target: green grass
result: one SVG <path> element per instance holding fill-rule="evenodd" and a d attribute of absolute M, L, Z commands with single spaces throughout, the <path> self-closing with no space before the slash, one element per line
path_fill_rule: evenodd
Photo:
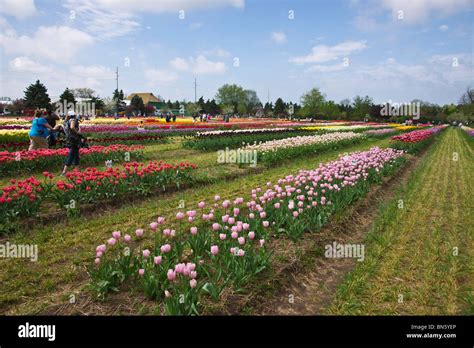
<path fill-rule="evenodd" d="M 461 131 L 450 128 L 442 135 L 438 144 L 431 148 L 424 161 L 416 168 L 406 186 L 400 188 L 397 197 L 386 206 L 381 208 L 379 219 L 375 222 L 365 241 L 366 258 L 364 262 L 358 263 L 356 268 L 347 275 L 343 283 L 338 287 L 335 300 L 327 310 L 327 314 L 344 315 L 453 315 L 474 313 L 473 278 L 474 195 L 472 182 L 474 170 L 472 143 L 468 143 Z M 453 160 L 455 153 L 458 153 L 458 161 Z M 404 207 L 399 206 L 400 199 Z"/>
<path fill-rule="evenodd" d="M 150 197 L 133 204 L 125 202 L 123 206 L 112 210 L 105 210 L 99 215 L 89 218 L 72 218 L 64 222 L 44 227 L 34 226 L 29 230 L 12 237 L 10 241 L 19 244 L 38 244 L 39 258 L 35 263 L 19 259 L 0 259 L 1 274 L 0 311 L 11 313 L 36 313 L 52 300 L 53 295 L 71 289 L 76 289 L 88 280 L 84 267 L 93 261 L 95 246 L 102 243 L 115 230 L 120 230 L 124 233 L 130 233 L 136 229 L 147 225 L 159 215 L 169 217 L 174 215 L 180 203 L 184 203 L 186 207 L 194 207 L 202 198 L 210 202 L 215 193 L 230 198 L 249 195 L 251 189 L 286 175 L 295 173 L 301 169 L 309 169 L 337 157 L 341 153 L 365 150 L 373 146 L 385 147 L 390 142 L 386 139 L 380 140 L 372 139 L 359 144 L 321 154 L 279 163 L 278 167 L 270 168 L 260 173 L 248 174 L 231 181 L 221 179 L 214 183 L 159 197 Z M 168 156 L 180 162 L 183 158 L 182 149 L 171 144 L 153 145 L 155 149 L 145 151 L 161 159 Z M 197 160 L 202 166 L 202 176 L 207 173 L 210 177 L 218 175 L 214 154 L 199 154 Z M 233 168 L 227 165 L 220 165 L 225 173 Z M 169 148 L 160 153 L 161 146 Z M 20 308 L 16 305 L 23 303 Z"/>

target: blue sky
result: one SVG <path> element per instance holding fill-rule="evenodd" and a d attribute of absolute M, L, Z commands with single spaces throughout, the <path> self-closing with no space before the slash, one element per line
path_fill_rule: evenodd
<path fill-rule="evenodd" d="M 235 83 L 256 91 L 262 102 L 280 97 L 287 101 L 299 102 L 301 94 L 316 86 L 330 99 L 335 101 L 367 94 L 377 102 L 407 102 L 416 98 L 442 104 L 456 102 L 467 86 L 474 86 L 473 40 L 474 4 L 473 0 L 291 0 L 64 0 L 0 0 L 0 96 L 21 97 L 26 86 L 38 79 L 45 83 L 54 98 L 66 88 L 91 87 L 102 97 L 110 96 L 115 86 L 115 67 L 119 66 L 119 87 L 126 92 L 152 92 L 167 99 L 194 100 L 194 77 L 198 84 L 198 97 L 213 98 L 218 87 L 226 83 Z"/>

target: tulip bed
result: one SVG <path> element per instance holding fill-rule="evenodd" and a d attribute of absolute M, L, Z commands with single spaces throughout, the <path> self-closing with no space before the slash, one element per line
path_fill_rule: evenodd
<path fill-rule="evenodd" d="M 383 138 L 390 135 L 393 135 L 399 132 L 395 129 L 391 128 L 386 128 L 388 129 L 374 129 L 363 132 L 366 135 L 370 137 L 379 138 Z"/>
<path fill-rule="evenodd" d="M 194 137 L 183 142 L 183 146 L 187 148 L 202 150 L 215 150 L 239 147 L 243 145 L 251 143 L 290 138 L 308 134 L 314 134 L 313 132 L 287 128 L 271 128 L 267 129 L 252 129 L 232 130 L 218 131 L 200 132 L 196 133 Z"/>
<path fill-rule="evenodd" d="M 332 149 L 336 149 L 348 145 L 357 143 L 366 139 L 365 135 L 359 133 L 349 132 L 338 132 L 319 135 L 305 136 L 300 136 L 278 140 L 269 141 L 257 144 L 248 145 L 240 149 L 242 151 L 256 151 L 258 156 L 258 161 L 266 165 L 270 165 L 283 160 L 312 153 L 326 151 Z"/>
<path fill-rule="evenodd" d="M 27 171 L 47 169 L 54 167 L 60 168 L 64 163 L 65 157 L 68 155 L 69 149 L 63 148 L 61 149 L 41 149 L 29 151 L 24 151 L 10 152 L 6 151 L 0 152 L 0 175 L 19 173 Z M 143 146 L 135 145 L 130 146 L 122 145 L 111 145 L 107 146 L 91 146 L 88 149 L 84 148 L 80 148 L 81 164 L 88 165 L 94 164 L 106 161 L 119 162 L 126 160 L 137 160 L 143 158 Z"/>
<path fill-rule="evenodd" d="M 47 180 L 42 182 L 33 177 L 22 180 L 11 179 L 10 185 L 2 188 L 2 196 L 0 196 L 0 220 L 5 221 L 12 221 L 18 218 L 37 215 L 41 206 L 49 202 L 56 203 L 59 208 L 66 209 L 70 212 L 78 212 L 79 205 L 84 203 L 88 204 L 92 203 L 96 204 L 102 201 L 125 196 L 129 194 L 136 195 L 146 195 L 155 190 L 160 189 L 164 191 L 172 187 L 180 188 L 193 182 L 193 170 L 197 168 L 196 165 L 183 162 L 175 165 L 154 161 L 146 163 L 128 162 L 117 168 L 111 168 L 101 171 L 96 168 L 88 168 L 84 171 L 75 170 L 66 174 L 66 180 L 53 182 L 54 175 L 48 172 L 43 173 Z"/>
<path fill-rule="evenodd" d="M 433 135 L 437 134 L 445 128 L 444 126 L 431 127 L 433 128 L 411 131 L 411 132 L 391 137 L 392 142 L 391 147 L 397 149 L 403 150 L 414 155 L 420 151 L 433 141 Z"/>
<path fill-rule="evenodd" d="M 199 314 L 199 307 L 204 295 L 217 302 L 227 286 L 238 292 L 257 275 L 269 268 L 272 254 L 268 247 L 268 241 L 272 235 L 286 236 L 296 241 L 304 232 L 314 232 L 320 229 L 332 214 L 345 208 L 368 191 L 371 184 L 379 182 L 383 176 L 391 175 L 404 161 L 403 150 L 373 148 L 368 151 L 352 153 L 312 170 L 302 170 L 298 174 L 286 176 L 275 183 L 267 182 L 267 189 L 255 188 L 246 202 L 241 196 L 230 201 L 215 195 L 214 202 L 201 201 L 196 210 L 178 211 L 172 222 L 160 216 L 146 228 L 141 227 L 128 234 L 115 230 L 109 239 L 95 250 L 94 263 L 89 267 L 90 287 L 100 298 L 112 291 L 117 292 L 123 283 L 129 280 L 135 288 L 140 288 L 147 297 L 163 303 L 165 314 L 186 315 Z"/>

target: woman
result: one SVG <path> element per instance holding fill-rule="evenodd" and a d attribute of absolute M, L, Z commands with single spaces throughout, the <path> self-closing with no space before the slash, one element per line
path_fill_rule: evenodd
<path fill-rule="evenodd" d="M 49 135 L 49 131 L 52 131 L 53 129 L 48 123 L 48 122 L 41 111 L 37 110 L 35 114 L 29 134 L 30 142 L 29 151 L 35 150 L 43 148 L 47 149 L 48 145 L 47 136 Z"/>
<path fill-rule="evenodd" d="M 78 166 L 80 161 L 79 148 L 80 150 L 81 140 L 82 136 L 79 131 L 79 119 L 75 115 L 74 111 L 69 111 L 64 121 L 63 128 L 65 135 L 67 147 L 69 148 L 69 153 L 67 159 L 66 159 L 64 168 L 61 175 L 65 175 L 67 171 L 69 166 L 74 165 Z"/>

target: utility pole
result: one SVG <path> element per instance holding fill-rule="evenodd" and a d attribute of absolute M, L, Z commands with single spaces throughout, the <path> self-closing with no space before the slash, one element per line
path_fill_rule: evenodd
<path fill-rule="evenodd" d="M 270 93 L 268 88 L 267 101 L 269 105 L 270 101 L 269 103 L 270 96 Z"/>
<path fill-rule="evenodd" d="M 118 84 L 119 78 L 118 65 L 116 68 L 116 88 L 118 92 Z"/>
<path fill-rule="evenodd" d="M 116 114 L 118 117 L 119 109 L 119 98 L 120 100 L 119 96 L 118 83 L 119 78 L 118 67 L 117 65 L 116 70 L 116 83 L 117 99 L 116 110 Z"/>
<path fill-rule="evenodd" d="M 195 104 L 197 101 L 197 84 L 196 79 L 195 77 L 194 82 L 195 98 Z"/>

